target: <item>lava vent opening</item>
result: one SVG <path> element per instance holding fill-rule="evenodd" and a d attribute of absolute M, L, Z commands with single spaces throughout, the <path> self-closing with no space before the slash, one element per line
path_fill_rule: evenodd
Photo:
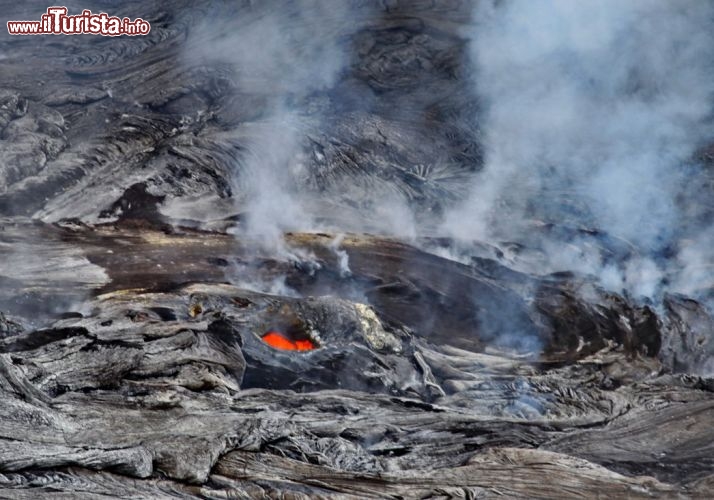
<path fill-rule="evenodd" d="M 289 330 L 285 333 L 275 329 L 271 329 L 262 335 L 261 340 L 273 348 L 279 350 L 302 351 L 309 351 L 317 349 L 317 344 L 303 331 L 293 332 Z"/>

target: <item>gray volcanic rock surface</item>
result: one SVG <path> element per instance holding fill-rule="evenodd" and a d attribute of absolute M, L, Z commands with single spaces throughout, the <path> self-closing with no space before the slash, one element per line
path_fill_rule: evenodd
<path fill-rule="evenodd" d="M 97 0 L 67 5 L 71 13 L 85 8 L 150 21 L 153 30 L 145 37 L 40 36 L 0 38 L 0 496 L 12 498 L 179 498 L 437 498 L 708 497 L 714 486 L 714 322 L 706 305 L 691 297 L 669 292 L 659 304 L 604 289 L 591 275 L 524 268 L 523 263 L 548 251 L 514 243 L 457 242 L 438 237 L 438 216 L 461 197 L 483 160 L 478 101 L 471 91 L 464 53 L 472 6 L 469 1 L 240 1 L 110 2 Z M 603 231 L 546 221 L 539 231 L 573 235 L 617 259 L 637 251 Z M 7 19 L 36 19 L 48 7 L 34 2 L 1 2 Z M 315 347 L 306 351 L 274 349 L 261 338 L 272 331 Z M 278 241 L 266 241 L 263 226 L 277 219 Z"/>

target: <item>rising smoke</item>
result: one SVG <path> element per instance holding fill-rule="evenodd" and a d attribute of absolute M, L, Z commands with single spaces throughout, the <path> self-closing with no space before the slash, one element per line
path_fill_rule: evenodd
<path fill-rule="evenodd" d="M 697 273 L 688 268 L 691 263 L 711 262 L 711 231 L 702 236 L 702 224 L 687 217 L 702 199 L 691 195 L 702 181 L 703 170 L 693 162 L 694 154 L 711 136 L 711 112 L 714 89 L 714 33 L 711 29 L 714 5 L 703 1 L 608 0 L 517 0 L 478 2 L 470 38 L 474 86 L 483 110 L 485 166 L 475 179 L 469 198 L 446 216 L 446 229 L 457 238 L 536 243 L 543 248 L 551 270 L 568 269 L 597 274 L 605 285 L 650 298 L 668 281 L 672 287 L 691 288 L 685 275 Z M 609 262 L 601 250 L 576 234 L 586 228 L 607 232 L 632 250 L 623 262 Z M 542 229 L 553 225 L 573 229 L 556 235 Z"/>
<path fill-rule="evenodd" d="M 709 191 L 692 187 L 702 183 L 707 170 L 695 161 L 695 152 L 710 139 L 711 105 L 714 89 L 714 34 L 708 28 L 714 17 L 714 6 L 695 0 L 671 1 L 643 0 L 619 1 L 495 0 L 478 2 L 468 34 L 472 89 L 479 102 L 482 145 L 486 159 L 466 199 L 446 213 L 441 231 L 462 242 L 478 240 L 497 244 L 508 257 L 511 242 L 540 249 L 540 260 L 532 262 L 517 254 L 508 262 L 532 272 L 568 270 L 595 275 L 604 287 L 636 297 L 655 299 L 665 290 L 695 294 L 712 276 L 711 214 L 701 211 Z M 304 149 L 308 135 L 325 133 L 322 109 L 330 109 L 328 94 L 350 66 L 354 51 L 347 40 L 357 24 L 352 3 L 310 0 L 299 2 L 268 2 L 258 5 L 228 29 L 210 24 L 195 30 L 191 60 L 225 64 L 234 70 L 233 80 L 242 95 L 260 97 L 262 116 L 245 121 L 234 131 L 242 149 L 233 180 L 239 206 L 247 212 L 237 232 L 287 256 L 281 237 L 285 231 L 321 229 L 303 182 L 315 165 Z M 386 233 L 411 240 L 420 234 L 414 215 L 398 197 L 385 197 L 370 210 Z M 373 229 L 351 220 L 341 230 Z"/>
<path fill-rule="evenodd" d="M 280 247 L 284 231 L 312 229 L 312 218 L 303 195 L 295 186 L 300 184 L 307 168 L 303 149 L 308 131 L 320 129 L 322 116 L 314 95 L 331 87 L 349 62 L 349 56 L 344 38 L 352 19 L 349 3 L 324 0 L 303 0 L 299 2 L 267 2 L 255 4 L 237 20 L 232 19 L 230 29 L 216 26 L 222 20 L 211 16 L 204 26 L 199 27 L 193 37 L 192 50 L 189 56 L 193 61 L 204 60 L 227 65 L 234 70 L 234 83 L 243 96 L 260 96 L 262 114 L 257 121 L 249 121 L 234 130 L 243 151 L 235 168 L 234 191 L 240 195 L 239 202 L 247 210 L 245 224 L 238 229 L 241 235 L 260 240 L 265 247 Z M 222 35 L 218 38 L 212 35 L 217 31 Z"/>

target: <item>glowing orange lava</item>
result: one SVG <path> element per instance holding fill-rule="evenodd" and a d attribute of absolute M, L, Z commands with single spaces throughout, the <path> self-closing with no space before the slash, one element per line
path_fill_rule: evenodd
<path fill-rule="evenodd" d="M 280 333 L 275 331 L 270 331 L 262 336 L 262 340 L 275 349 L 305 351 L 315 349 L 315 345 L 309 339 L 297 340 L 294 341 L 287 338 Z"/>

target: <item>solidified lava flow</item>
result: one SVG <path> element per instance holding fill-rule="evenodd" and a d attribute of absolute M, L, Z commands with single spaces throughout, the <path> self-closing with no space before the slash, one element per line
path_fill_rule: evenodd
<path fill-rule="evenodd" d="M 0 35 L 0 498 L 297 498 L 710 498 L 714 487 L 714 131 L 714 30 L 714 3 L 701 1 L 359 0 L 125 0 L 85 0 L 68 8 L 71 16 L 87 11 L 147 22 L 151 30 L 135 36 Z M 5 21 L 55 22 L 45 3 L 0 1 Z"/>

